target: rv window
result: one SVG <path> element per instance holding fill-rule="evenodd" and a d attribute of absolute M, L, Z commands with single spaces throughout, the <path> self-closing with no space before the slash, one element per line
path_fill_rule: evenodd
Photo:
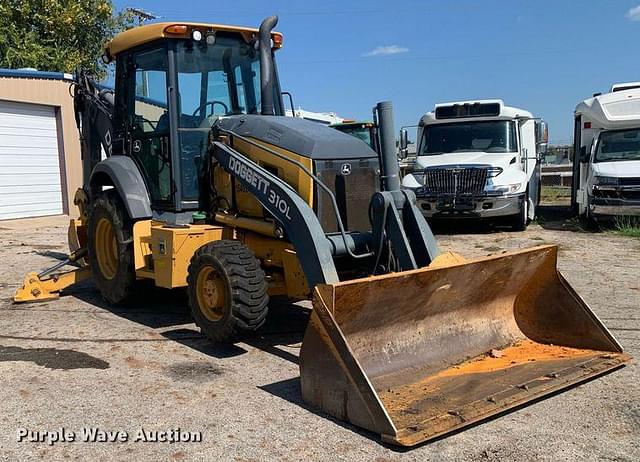
<path fill-rule="evenodd" d="M 623 161 L 628 160 L 640 160 L 640 129 L 629 129 L 625 130 L 607 131 L 601 133 L 599 138 L 594 161 L 597 162 Z"/>

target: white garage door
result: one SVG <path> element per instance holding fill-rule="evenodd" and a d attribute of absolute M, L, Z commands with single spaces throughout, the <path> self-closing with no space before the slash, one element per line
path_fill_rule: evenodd
<path fill-rule="evenodd" d="M 63 214 L 60 160 L 55 112 L 53 107 L 11 102 L 0 101 L 0 220 L 8 219 Z"/>

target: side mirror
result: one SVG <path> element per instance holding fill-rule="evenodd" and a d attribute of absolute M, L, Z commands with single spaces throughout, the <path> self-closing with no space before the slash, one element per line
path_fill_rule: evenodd
<path fill-rule="evenodd" d="M 583 163 L 588 163 L 589 161 L 589 154 L 588 154 L 586 146 L 581 146 L 580 151 L 580 162 Z"/>
<path fill-rule="evenodd" d="M 407 157 L 408 153 L 408 134 L 407 130 L 403 128 L 403 129 L 400 130 L 399 147 L 399 156 L 401 159 L 405 159 Z"/>

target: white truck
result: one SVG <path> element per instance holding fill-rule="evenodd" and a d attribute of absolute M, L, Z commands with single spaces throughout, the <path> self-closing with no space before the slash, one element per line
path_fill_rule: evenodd
<path fill-rule="evenodd" d="M 575 109 L 574 138 L 574 153 L 572 203 L 575 211 L 592 222 L 609 220 L 617 216 L 640 216 L 640 82 L 613 85 L 609 93 L 596 95 L 579 103 Z"/>
<path fill-rule="evenodd" d="M 502 100 L 480 100 L 437 104 L 434 110 L 424 115 L 419 122 L 417 134 L 417 156 L 414 171 L 403 178 L 403 187 L 415 191 L 420 206 L 426 218 L 471 217 L 507 222 L 514 230 L 524 230 L 530 220 L 534 218 L 540 195 L 540 158 L 546 148 L 548 135 L 546 123 L 525 110 L 505 105 Z M 406 145 L 406 133 L 400 132 L 401 154 Z"/>

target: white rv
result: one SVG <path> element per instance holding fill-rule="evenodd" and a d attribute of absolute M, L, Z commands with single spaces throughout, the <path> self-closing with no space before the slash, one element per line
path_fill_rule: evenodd
<path fill-rule="evenodd" d="M 530 220 L 534 218 L 540 195 L 540 157 L 546 148 L 547 138 L 547 125 L 526 110 L 505 106 L 502 100 L 480 100 L 440 104 L 436 105 L 434 111 L 426 114 L 420 119 L 417 135 L 417 156 L 414 171 L 402 179 L 404 187 L 415 191 L 420 206 L 427 218 L 452 217 L 474 217 L 505 221 L 517 230 L 524 230 Z M 401 133 L 401 149 L 407 133 Z"/>
<path fill-rule="evenodd" d="M 594 221 L 610 219 L 616 216 L 640 216 L 640 83 L 615 84 L 609 93 L 594 96 L 579 103 L 575 111 L 574 138 L 575 149 L 573 174 L 572 203 L 576 211 L 582 216 Z"/>

